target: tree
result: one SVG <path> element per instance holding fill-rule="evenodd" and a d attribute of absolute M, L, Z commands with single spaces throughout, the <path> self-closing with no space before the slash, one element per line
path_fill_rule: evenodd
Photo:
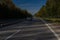
<path fill-rule="evenodd" d="M 60 0 L 47 0 L 46 5 L 42 7 L 40 10 L 38 11 L 37 15 L 39 15 L 40 17 L 49 17 L 49 18 L 60 18 Z M 40 15 L 39 14 L 40 14 Z"/>
<path fill-rule="evenodd" d="M 25 10 L 21 10 L 20 8 L 16 7 L 16 5 L 11 1 L 13 0 L 0 0 L 0 18 L 27 18 L 29 16 L 27 15 L 31 15 Z"/>

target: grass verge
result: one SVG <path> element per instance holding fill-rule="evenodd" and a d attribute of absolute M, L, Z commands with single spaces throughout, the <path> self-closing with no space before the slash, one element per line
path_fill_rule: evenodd
<path fill-rule="evenodd" d="M 60 25 L 60 18 L 43 18 L 44 20 L 50 23 L 59 23 Z"/>

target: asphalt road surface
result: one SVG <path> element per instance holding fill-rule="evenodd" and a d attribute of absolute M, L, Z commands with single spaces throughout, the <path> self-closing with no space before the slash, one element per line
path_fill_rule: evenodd
<path fill-rule="evenodd" d="M 60 31 L 59 29 L 59 26 L 58 26 L 58 29 L 57 26 L 54 27 L 54 24 L 52 28 L 52 25 L 46 25 L 47 24 L 41 21 L 41 20 L 38 20 L 38 19 L 33 19 L 33 20 L 26 20 L 20 23 L 9 26 L 0 29 L 0 40 L 60 40 L 59 35 L 60 34 L 59 30 Z M 51 28 L 50 27 L 51 27 Z M 49 29 L 50 28 L 50 29 Z"/>

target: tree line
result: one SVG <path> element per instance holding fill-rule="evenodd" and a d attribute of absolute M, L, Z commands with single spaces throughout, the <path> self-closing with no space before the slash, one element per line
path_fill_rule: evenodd
<path fill-rule="evenodd" d="M 13 0 L 0 0 L 0 18 L 23 18 L 32 17 L 32 15 L 28 12 L 26 11 L 28 10 L 23 10 L 17 7 L 16 6 L 12 1 Z"/>
<path fill-rule="evenodd" d="M 38 17 L 43 17 L 56 18 L 60 18 L 60 0 L 47 0 L 46 5 L 43 5 L 41 9 L 34 15 Z"/>

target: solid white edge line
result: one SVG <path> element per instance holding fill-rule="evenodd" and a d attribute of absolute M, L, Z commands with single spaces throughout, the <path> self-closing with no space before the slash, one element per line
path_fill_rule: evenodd
<path fill-rule="evenodd" d="M 7 40 L 16 34 L 22 30 L 18 30 L 18 31 L 9 36 L 4 39 Z"/>
<path fill-rule="evenodd" d="M 59 38 L 58 34 L 56 34 L 54 30 L 49 26 L 50 25 L 45 22 L 47 21 L 44 21 L 44 20 L 40 18 L 41 21 L 45 23 L 45 24 L 50 30 L 58 40 L 60 40 L 60 36 Z M 19 30 L 15 33 L 14 33 L 6 38 L 5 40 L 7 40 L 16 34 L 22 30 Z"/>
<path fill-rule="evenodd" d="M 44 24 L 45 22 L 45 24 L 50 30 L 54 35 L 57 39 L 58 40 L 60 40 L 60 38 L 58 34 L 49 26 L 50 25 L 46 23 L 48 22 L 44 21 L 41 17 L 40 19 Z"/>

